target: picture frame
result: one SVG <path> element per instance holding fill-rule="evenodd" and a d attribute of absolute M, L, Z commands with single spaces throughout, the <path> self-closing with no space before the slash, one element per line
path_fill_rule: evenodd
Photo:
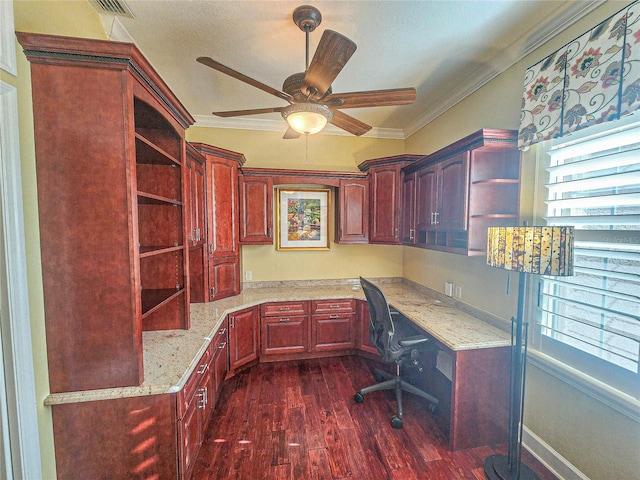
<path fill-rule="evenodd" d="M 277 188 L 277 250 L 329 250 L 329 217 L 330 189 L 323 189 Z"/>

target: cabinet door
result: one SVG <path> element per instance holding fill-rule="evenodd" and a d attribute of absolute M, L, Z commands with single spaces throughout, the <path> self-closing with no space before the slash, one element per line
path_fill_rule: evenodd
<path fill-rule="evenodd" d="M 336 242 L 344 244 L 351 243 L 368 243 L 369 237 L 369 184 L 368 180 L 341 180 L 339 186 L 337 208 L 337 221 L 336 223 L 338 228 Z"/>
<path fill-rule="evenodd" d="M 261 353 L 266 355 L 271 354 L 286 354 L 307 352 L 308 348 L 308 316 L 283 316 L 281 317 L 263 317 L 261 321 Z"/>
<path fill-rule="evenodd" d="M 419 170 L 416 174 L 416 227 L 420 230 L 429 230 L 435 228 L 435 214 L 437 210 L 437 166 L 432 166 Z"/>
<path fill-rule="evenodd" d="M 208 277 L 209 295 L 209 300 L 215 300 L 239 294 L 241 290 L 240 285 L 240 263 L 239 256 L 234 256 L 230 257 L 219 258 L 213 257 L 209 258 L 209 273 Z"/>
<path fill-rule="evenodd" d="M 400 244 L 399 223 L 399 208 L 401 184 L 400 181 L 400 165 L 391 165 L 387 166 L 375 167 L 370 170 L 370 243 L 393 244 Z"/>
<path fill-rule="evenodd" d="M 188 201 L 188 225 L 187 229 L 189 248 L 206 244 L 205 217 L 205 210 L 204 206 L 205 198 L 205 158 L 193 147 L 187 143 L 187 159 L 185 167 L 185 185 L 186 197 Z"/>
<path fill-rule="evenodd" d="M 441 163 L 439 167 L 438 206 L 437 226 L 438 230 L 466 230 L 467 224 L 467 213 L 468 169 L 468 152 L 463 152 Z"/>
<path fill-rule="evenodd" d="M 232 371 L 258 358 L 258 327 L 259 317 L 257 308 L 250 308 L 229 315 L 229 324 L 230 370 Z"/>
<path fill-rule="evenodd" d="M 180 440 L 180 479 L 183 480 L 189 478 L 194 460 L 200 443 L 200 432 L 198 404 L 197 398 L 193 400 L 190 404 L 185 414 L 179 424 Z"/>
<path fill-rule="evenodd" d="M 355 343 L 354 326 L 354 321 L 355 315 L 347 313 L 337 313 L 335 314 L 313 315 L 312 320 L 311 345 L 312 351 L 326 351 L 348 349 L 353 348 Z"/>
<path fill-rule="evenodd" d="M 249 177 L 241 176 L 239 183 L 240 209 L 240 244 L 273 244 L 273 235 L 272 231 L 273 217 L 273 210 L 272 206 L 273 196 L 273 181 L 271 177 Z"/>
<path fill-rule="evenodd" d="M 228 346 L 228 342 L 226 339 L 226 327 L 225 329 L 225 339 L 217 345 L 211 364 L 213 379 L 213 394 L 212 409 L 215 404 L 220 394 L 221 389 L 227 374 L 229 361 L 228 356 L 229 349 Z"/>
<path fill-rule="evenodd" d="M 379 354 L 377 349 L 372 343 L 371 345 L 369 328 L 370 320 L 370 313 L 368 305 L 366 301 L 359 300 L 357 306 L 359 328 L 358 332 L 359 338 L 359 342 L 358 346 L 360 350 L 374 354 Z"/>
<path fill-rule="evenodd" d="M 237 255 L 239 251 L 237 216 L 237 162 L 208 155 L 206 168 L 208 192 L 207 198 L 208 226 L 208 240 L 210 256 L 224 256 Z"/>
<path fill-rule="evenodd" d="M 416 205 L 415 199 L 416 191 L 416 173 L 415 172 L 403 176 L 402 201 L 402 206 L 400 214 L 402 241 L 405 244 L 416 244 L 416 221 L 415 217 Z"/>

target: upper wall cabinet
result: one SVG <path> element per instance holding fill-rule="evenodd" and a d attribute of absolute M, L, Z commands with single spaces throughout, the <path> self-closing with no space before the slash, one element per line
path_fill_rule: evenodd
<path fill-rule="evenodd" d="M 240 250 L 238 221 L 239 217 L 238 210 L 239 206 L 238 195 L 238 168 L 246 161 L 242 154 L 200 143 L 193 143 L 194 147 L 203 154 L 206 160 L 206 175 L 207 193 L 206 198 L 208 261 L 208 285 L 209 291 L 208 300 L 215 300 L 240 293 Z"/>
<path fill-rule="evenodd" d="M 42 266 L 50 389 L 51 393 L 139 385 L 143 380 L 142 329 L 188 328 L 187 238 L 183 178 L 185 152 L 184 131 L 194 120 L 133 44 L 22 33 L 16 34 L 31 65 L 31 69 Z"/>
<path fill-rule="evenodd" d="M 520 174 L 520 154 L 516 145 L 518 132 L 505 130 L 483 129 L 404 168 L 405 187 L 414 188 L 413 192 L 405 192 L 405 199 L 414 198 L 415 209 L 403 208 L 403 238 L 406 244 L 454 253 L 469 255 L 485 255 L 486 249 L 487 227 L 492 226 L 509 226 L 518 224 Z"/>
<path fill-rule="evenodd" d="M 402 187 L 403 187 L 401 169 L 405 166 L 422 157 L 415 155 L 401 155 L 368 160 L 359 165 L 360 170 L 369 173 L 369 225 L 370 233 L 369 242 L 381 244 L 401 244 L 400 223 L 401 202 L 403 202 Z"/>
<path fill-rule="evenodd" d="M 247 245 L 273 244 L 273 231 L 272 227 L 273 221 L 273 180 L 271 176 L 253 176 L 241 175 L 239 180 L 240 214 L 239 229 L 240 227 L 240 244 Z"/>

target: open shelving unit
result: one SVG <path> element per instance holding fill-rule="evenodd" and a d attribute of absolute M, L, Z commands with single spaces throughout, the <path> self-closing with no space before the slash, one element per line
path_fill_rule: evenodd
<path fill-rule="evenodd" d="M 188 329 L 187 296 L 185 285 L 186 257 L 184 231 L 184 215 L 182 162 L 184 145 L 181 136 L 149 105 L 138 99 L 134 99 L 138 231 L 139 239 L 138 256 L 140 268 L 142 319 L 142 330 Z"/>

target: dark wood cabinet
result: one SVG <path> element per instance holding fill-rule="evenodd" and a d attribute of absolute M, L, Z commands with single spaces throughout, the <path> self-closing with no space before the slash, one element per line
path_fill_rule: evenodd
<path fill-rule="evenodd" d="M 358 165 L 361 171 L 368 172 L 369 178 L 369 243 L 388 244 L 401 244 L 404 234 L 401 230 L 401 222 L 406 221 L 401 209 L 405 199 L 403 195 L 403 177 L 401 171 L 403 167 L 412 163 L 423 156 L 416 155 L 397 155 L 399 156 L 386 157 L 368 160 Z"/>
<path fill-rule="evenodd" d="M 229 349 L 229 370 L 232 372 L 258 359 L 259 347 L 259 307 L 253 307 L 248 309 L 243 310 L 229 314 L 228 319 Z"/>
<path fill-rule="evenodd" d="M 50 389 L 51 393 L 139 385 L 143 380 L 142 329 L 189 328 L 188 299 L 186 220 L 183 197 L 184 131 L 194 120 L 133 44 L 25 33 L 16 33 L 31 65 L 35 146 L 45 318 Z"/>
<path fill-rule="evenodd" d="M 273 182 L 272 177 L 249 176 L 241 175 L 239 181 L 240 213 L 239 227 L 240 229 L 240 244 L 247 245 L 273 244 L 273 233 L 272 229 L 273 221 Z"/>
<path fill-rule="evenodd" d="M 239 294 L 241 290 L 241 281 L 240 248 L 238 222 L 239 217 L 238 184 L 238 169 L 244 162 L 244 155 L 201 143 L 193 143 L 194 147 L 206 158 L 206 206 L 207 218 L 208 292 L 206 300 L 215 300 Z"/>
<path fill-rule="evenodd" d="M 370 323 L 370 311 L 367 302 L 363 300 L 357 300 L 358 334 L 358 338 L 357 347 L 361 350 L 373 354 L 379 355 L 377 348 L 371 343 L 369 327 Z"/>
<path fill-rule="evenodd" d="M 190 248 L 205 244 L 207 240 L 205 222 L 206 215 L 205 202 L 205 165 L 206 159 L 191 144 L 186 143 L 186 162 L 185 189 L 188 193 L 188 217 L 189 223 L 187 231 L 189 238 L 189 246 Z"/>
<path fill-rule="evenodd" d="M 261 305 L 261 355 L 283 355 L 308 352 L 309 348 L 309 301 L 301 302 L 278 302 Z"/>
<path fill-rule="evenodd" d="M 370 177 L 370 226 L 371 230 L 370 239 L 370 243 L 396 244 L 400 244 L 399 229 L 399 207 L 401 187 L 401 182 L 400 165 L 396 164 L 372 168 L 369 173 Z"/>
<path fill-rule="evenodd" d="M 368 180 L 350 180 L 340 180 L 337 196 L 336 215 L 336 243 L 345 244 L 354 244 L 369 243 L 369 184 Z"/>
<path fill-rule="evenodd" d="M 416 246 L 466 255 L 485 255 L 487 228 L 491 226 L 512 226 L 518 224 L 520 172 L 520 154 L 516 145 L 518 132 L 505 130 L 483 129 L 404 168 L 404 176 L 415 175 L 416 223 Z"/>
<path fill-rule="evenodd" d="M 402 199 L 400 219 L 401 221 L 401 235 L 403 244 L 411 245 L 415 244 L 416 238 L 416 174 L 414 173 L 403 175 Z"/>
<path fill-rule="evenodd" d="M 340 300 L 312 301 L 312 306 L 311 351 L 316 352 L 353 349 L 355 346 L 355 319 L 356 315 L 355 304 L 355 300 L 350 299 Z"/>

